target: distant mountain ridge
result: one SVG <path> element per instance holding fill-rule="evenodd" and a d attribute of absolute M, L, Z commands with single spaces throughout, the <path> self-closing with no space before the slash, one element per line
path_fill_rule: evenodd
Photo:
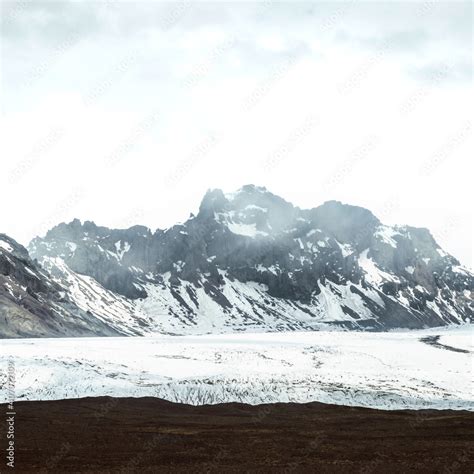
<path fill-rule="evenodd" d="M 140 225 L 126 229 L 110 229 L 76 219 L 67 224 L 60 224 L 29 244 L 29 252 L 78 307 L 124 333 L 146 333 L 161 332 L 178 334 L 247 331 L 308 330 L 338 327 L 363 330 L 388 330 L 394 328 L 420 328 L 472 322 L 474 315 L 472 292 L 474 288 L 474 274 L 440 248 L 428 230 L 406 226 L 385 226 L 367 209 L 331 201 L 312 209 L 301 209 L 261 187 L 248 185 L 231 194 L 225 194 L 220 190 L 209 190 L 203 198 L 198 213 L 182 223 L 165 230 L 152 231 Z"/>

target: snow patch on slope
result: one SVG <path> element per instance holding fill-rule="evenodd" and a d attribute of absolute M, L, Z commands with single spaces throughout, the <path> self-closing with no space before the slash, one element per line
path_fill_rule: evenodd
<path fill-rule="evenodd" d="M 364 270 L 366 279 L 370 283 L 376 285 L 377 287 L 385 281 L 390 281 L 397 282 L 399 281 L 397 277 L 380 269 L 374 261 L 370 258 L 368 256 L 369 249 L 365 249 L 360 255 L 358 263 L 360 267 Z"/>
<path fill-rule="evenodd" d="M 120 240 L 116 242 L 115 241 L 115 246 L 117 255 L 119 260 L 121 261 L 125 253 L 129 251 L 131 247 L 131 245 L 127 242 L 123 242 Z"/>
<path fill-rule="evenodd" d="M 128 335 L 135 335 L 144 334 L 144 329 L 150 325 L 150 319 L 144 314 L 137 311 L 135 303 L 119 295 L 104 288 L 94 279 L 88 276 L 77 274 L 68 267 L 60 257 L 43 257 L 42 264 L 45 269 L 51 272 L 52 279 L 66 289 L 71 299 L 79 308 L 92 314 L 107 325 Z"/>
<path fill-rule="evenodd" d="M 227 225 L 230 231 L 235 234 L 254 238 L 260 235 L 268 235 L 268 233 L 257 230 L 256 224 L 246 224 L 231 222 L 230 221 Z"/>
<path fill-rule="evenodd" d="M 397 231 L 392 227 L 384 225 L 380 225 L 376 231 L 375 236 L 385 243 L 395 248 L 397 247 L 397 243 L 395 239 L 393 238 L 396 236 L 401 236 L 400 232 Z"/>
<path fill-rule="evenodd" d="M 0 240 L 0 249 L 2 249 L 10 253 L 13 252 L 14 249 L 13 248 L 9 243 L 4 241 L 5 240 Z"/>

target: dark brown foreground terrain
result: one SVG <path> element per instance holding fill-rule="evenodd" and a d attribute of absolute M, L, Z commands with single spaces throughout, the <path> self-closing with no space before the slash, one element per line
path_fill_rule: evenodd
<path fill-rule="evenodd" d="M 406 473 L 410 472 L 449 473 L 473 473 L 474 413 L 449 411 L 384 411 L 317 404 L 282 404 L 253 406 L 236 404 L 196 407 L 171 403 L 152 398 L 122 399 L 104 397 L 42 402 L 22 402 L 15 405 L 16 454 L 15 472 L 103 473 L 164 472 L 227 472 Z M 8 472 L 3 459 L 0 472 Z M 1 408 L 4 414 L 7 408 L 4 404 Z"/>

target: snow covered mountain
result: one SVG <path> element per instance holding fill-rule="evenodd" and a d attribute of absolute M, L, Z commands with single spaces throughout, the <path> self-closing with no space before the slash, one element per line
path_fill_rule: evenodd
<path fill-rule="evenodd" d="M 143 322 L 139 315 L 133 315 L 133 306 L 124 298 L 106 290 L 92 278 L 77 274 L 69 269 L 61 259 L 51 259 L 52 266 L 41 267 L 31 259 L 26 249 L 14 240 L 4 234 L 0 234 L 0 337 L 77 336 L 105 335 L 109 336 L 142 334 L 141 325 L 149 325 L 149 321 Z M 55 276 L 58 272 L 62 273 L 60 280 Z M 124 308 L 118 315 L 117 308 Z M 108 310 L 110 302 L 112 310 Z"/>
<path fill-rule="evenodd" d="M 369 210 L 332 201 L 310 210 L 300 209 L 261 187 L 247 185 L 231 195 L 214 189 L 205 195 L 198 212 L 182 224 L 154 232 L 140 225 L 126 229 L 110 229 L 77 220 L 54 227 L 42 238 L 35 238 L 28 249 L 76 306 L 125 333 L 143 334 L 161 332 L 178 334 L 247 331 L 270 331 L 320 329 L 330 327 L 367 330 L 385 330 L 393 328 L 420 328 L 472 322 L 474 318 L 474 275 L 453 257 L 444 252 L 426 229 L 383 225 Z"/>

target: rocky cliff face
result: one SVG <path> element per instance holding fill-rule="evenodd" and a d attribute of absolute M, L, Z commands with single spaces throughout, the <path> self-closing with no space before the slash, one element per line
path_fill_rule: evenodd
<path fill-rule="evenodd" d="M 427 230 L 404 226 L 394 227 L 384 225 L 368 210 L 331 201 L 311 210 L 299 209 L 263 188 L 250 185 L 226 196 L 221 190 L 209 191 L 204 197 L 197 215 L 193 215 L 184 223 L 163 231 L 153 232 L 139 225 L 125 230 L 113 230 L 76 220 L 51 229 L 45 237 L 33 240 L 29 247 L 30 253 L 52 271 L 60 264 L 72 272 L 91 277 L 122 302 L 126 301 L 133 316 L 141 320 L 143 331 L 160 331 L 177 333 L 255 330 L 311 329 L 334 326 L 356 329 L 382 330 L 399 327 L 420 328 L 472 321 L 474 314 L 472 295 L 474 280 L 472 273 L 441 249 Z"/>

